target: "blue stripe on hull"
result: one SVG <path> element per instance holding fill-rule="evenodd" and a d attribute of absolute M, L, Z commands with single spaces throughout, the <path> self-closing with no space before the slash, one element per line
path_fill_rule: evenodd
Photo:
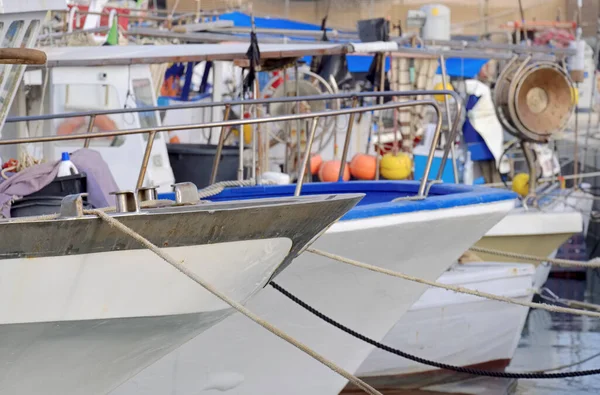
<path fill-rule="evenodd" d="M 511 191 L 500 189 L 454 184 L 441 184 L 433 185 L 427 198 L 422 200 L 391 202 L 396 198 L 416 195 L 419 187 L 419 181 L 350 181 L 352 182 L 316 183 L 303 184 L 302 195 L 332 194 L 339 193 L 365 193 L 366 195 L 359 204 L 344 216 L 341 220 L 350 220 L 405 213 L 421 211 L 427 211 L 479 204 L 496 202 L 516 199 L 517 195 Z M 290 185 L 270 185 L 247 187 L 227 188 L 219 194 L 208 198 L 213 201 L 225 201 L 293 196 L 295 185 Z M 160 199 L 174 199 L 174 193 L 159 194 Z"/>

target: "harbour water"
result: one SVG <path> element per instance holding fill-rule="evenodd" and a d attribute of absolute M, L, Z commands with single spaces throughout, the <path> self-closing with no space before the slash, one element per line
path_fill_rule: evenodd
<path fill-rule="evenodd" d="M 596 369 L 600 367 L 600 320 L 594 318 L 551 313 L 539 310 L 534 310 L 530 313 L 517 351 L 510 367 L 512 371 L 527 371 L 565 367 L 559 371 L 563 372 Z M 519 380 L 515 393 L 522 395 L 595 394 L 600 393 L 600 376 L 589 376 L 555 380 Z M 550 278 L 545 286 L 566 298 L 584 300 L 597 303 L 598 296 L 585 291 L 591 288 L 586 280 L 572 279 L 556 279 Z M 588 281 L 592 282 L 597 280 L 588 276 Z M 586 361 L 580 364 L 575 364 L 580 361 Z M 589 272 L 593 276 L 598 274 Z"/>

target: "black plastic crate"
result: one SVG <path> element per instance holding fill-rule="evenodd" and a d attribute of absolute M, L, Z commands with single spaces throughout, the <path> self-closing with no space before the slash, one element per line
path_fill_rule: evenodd
<path fill-rule="evenodd" d="M 192 182 L 199 188 L 203 188 L 209 185 L 213 164 L 214 158 L 216 154 L 217 146 L 204 144 L 167 144 L 167 149 L 170 162 L 176 183 L 187 182 Z M 216 182 L 223 181 L 237 180 L 237 176 L 239 163 L 239 146 L 223 146 L 217 175 Z"/>
<path fill-rule="evenodd" d="M 23 217 L 56 214 L 60 213 L 61 204 L 63 197 L 59 196 L 38 196 L 34 197 L 28 196 L 14 201 L 11 207 L 11 217 Z M 91 204 L 90 205 L 84 197 L 83 199 L 83 205 L 84 209 L 89 209 L 93 208 Z"/>
<path fill-rule="evenodd" d="M 32 198 L 35 197 L 62 197 L 73 194 L 87 193 L 87 179 L 86 174 L 82 172 L 82 173 L 74 175 L 56 178 L 49 184 L 40 190 L 31 194 L 26 196 Z"/>

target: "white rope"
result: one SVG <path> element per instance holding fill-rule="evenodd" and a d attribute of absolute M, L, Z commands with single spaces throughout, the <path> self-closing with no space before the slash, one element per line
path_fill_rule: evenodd
<path fill-rule="evenodd" d="M 235 180 L 230 181 L 224 181 L 218 182 L 202 189 L 198 191 L 199 197 L 201 199 L 216 195 L 223 191 L 225 188 L 230 187 L 251 186 L 255 185 L 255 180 L 240 180 L 242 181 Z"/>
<path fill-rule="evenodd" d="M 180 1 L 181 0 L 176 0 L 174 5 L 169 15 L 169 18 L 172 19 L 179 5 Z"/>
<path fill-rule="evenodd" d="M 558 182 L 560 178 L 566 180 L 570 180 L 576 178 L 574 175 L 568 175 L 564 176 L 556 176 L 547 178 L 543 178 L 538 180 L 538 185 L 542 183 L 551 183 Z M 588 173 L 581 173 L 577 175 L 577 179 L 591 178 L 600 177 L 600 172 L 590 172 Z M 512 181 L 507 181 L 506 184 L 502 182 L 481 184 L 482 186 L 493 187 L 504 187 L 512 185 Z"/>
<path fill-rule="evenodd" d="M 233 187 L 252 186 L 256 185 L 256 181 L 253 178 L 248 180 L 242 180 L 240 181 L 236 180 L 228 181 L 224 181 L 218 182 L 202 189 L 198 191 L 200 200 L 202 199 L 219 194 L 221 192 L 226 188 Z M 263 185 L 271 185 L 276 183 L 274 181 L 268 180 L 264 180 L 260 183 Z"/>
<path fill-rule="evenodd" d="M 60 214 L 47 214 L 49 215 L 44 215 L 29 217 L 24 217 L 8 218 L 4 219 L 4 217 L 1 222 L 19 223 L 32 222 L 47 220 L 53 220 L 58 218 Z"/>
<path fill-rule="evenodd" d="M 504 302 L 519 305 L 526 307 L 540 309 L 552 312 L 573 314 L 600 318 L 600 312 L 595 312 L 550 305 L 542 303 L 526 302 L 506 297 L 469 289 L 459 286 L 454 286 L 427 280 L 360 262 L 352 259 L 347 258 L 334 254 L 312 248 L 308 248 L 306 251 L 346 264 L 395 277 L 422 284 L 451 291 L 475 296 L 492 300 Z"/>
<path fill-rule="evenodd" d="M 587 310 L 591 310 L 600 311 L 600 305 L 598 304 L 591 303 L 570 299 L 561 298 L 549 289 L 544 287 L 536 292 L 543 300 L 549 300 L 555 303 L 559 303 L 565 305 L 569 307 L 573 307 Z"/>
<path fill-rule="evenodd" d="M 10 177 L 5 174 L 11 172 L 16 173 L 21 171 L 27 168 L 37 165 L 43 161 L 36 159 L 26 150 L 21 150 L 19 154 L 19 159 L 16 165 L 5 168 L 0 171 L 0 176 L 7 181 Z"/>
<path fill-rule="evenodd" d="M 600 260 L 596 258 L 588 261 L 579 261 L 563 259 L 551 258 L 537 256 L 503 251 L 474 246 L 469 249 L 475 252 L 484 253 L 532 262 L 547 262 L 560 267 L 572 267 L 595 268 L 600 268 Z"/>
<path fill-rule="evenodd" d="M 314 351 L 307 346 L 301 343 L 261 318 L 236 301 L 229 298 L 193 272 L 188 268 L 180 263 L 164 251 L 160 249 L 142 236 L 107 214 L 100 210 L 86 210 L 85 214 L 94 214 L 112 226 L 140 243 L 172 266 L 186 276 L 223 301 L 270 332 L 291 344 L 331 369 L 345 378 L 368 394 L 377 395 L 383 395 L 366 383 Z"/>

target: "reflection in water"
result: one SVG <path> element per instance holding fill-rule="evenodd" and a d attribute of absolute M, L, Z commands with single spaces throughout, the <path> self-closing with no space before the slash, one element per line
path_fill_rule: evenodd
<path fill-rule="evenodd" d="M 543 369 L 549 369 L 572 364 L 600 354 L 600 320 L 594 318 L 551 313 L 539 310 L 535 310 L 530 312 L 520 343 L 509 369 L 513 371 L 529 371 Z M 515 393 L 520 395 L 595 394 L 600 393 L 600 376 L 591 376 L 552 380 L 520 380 Z M 569 280 L 556 280 L 550 279 L 547 286 L 560 295 L 580 296 L 582 300 L 586 285 L 585 281 Z M 596 369 L 600 367 L 600 355 L 586 362 L 560 370 L 562 372 Z"/>

